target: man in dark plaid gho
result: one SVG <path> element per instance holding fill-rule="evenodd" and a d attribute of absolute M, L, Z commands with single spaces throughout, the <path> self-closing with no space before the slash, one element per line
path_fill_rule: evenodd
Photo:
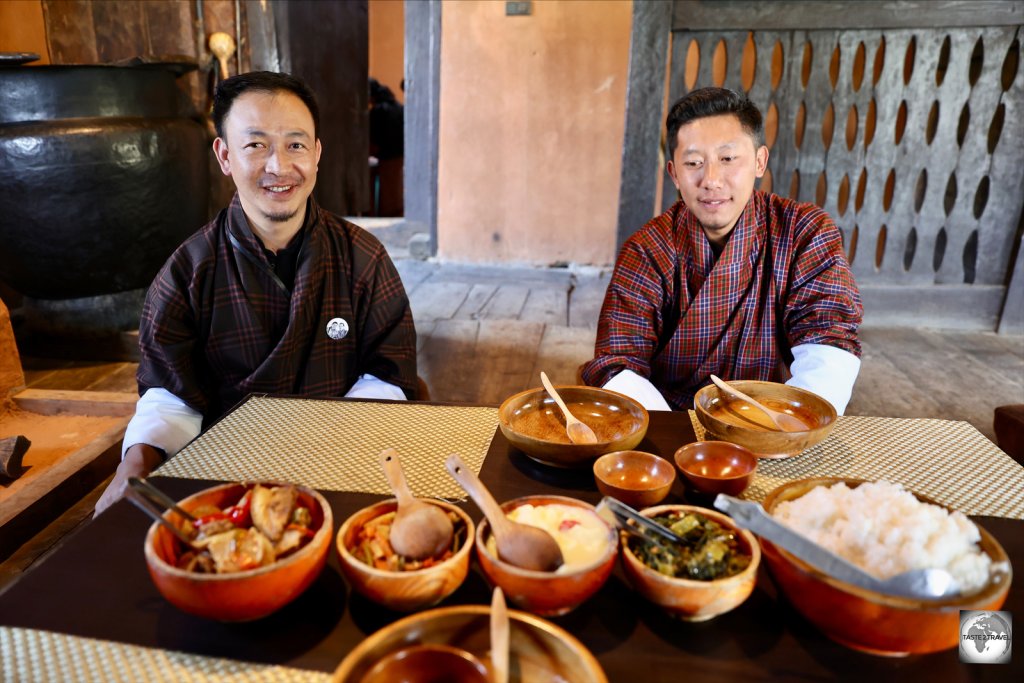
<path fill-rule="evenodd" d="M 129 476 L 143 476 L 198 435 L 200 431 L 250 393 L 401 399 L 414 397 L 417 385 L 415 332 L 408 300 L 398 273 L 380 242 L 366 231 L 320 208 L 311 197 L 321 152 L 318 109 L 314 94 L 301 80 L 286 74 L 256 72 L 225 79 L 216 89 L 213 116 L 217 134 L 213 149 L 223 173 L 231 177 L 237 191 L 229 207 L 177 249 L 156 277 L 148 293 L 140 324 L 139 402 L 124 439 L 122 464 L 95 509 L 100 512 L 121 496 Z"/>

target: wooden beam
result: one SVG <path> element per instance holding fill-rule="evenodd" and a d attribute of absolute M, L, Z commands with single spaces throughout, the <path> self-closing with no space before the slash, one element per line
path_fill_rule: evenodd
<path fill-rule="evenodd" d="M 14 401 L 21 409 L 39 414 L 47 415 L 68 414 L 90 416 L 133 416 L 138 397 L 135 393 L 116 392 L 48 390 L 26 389 L 12 396 Z"/>
<path fill-rule="evenodd" d="M 927 285 L 917 286 L 860 284 L 860 290 L 865 309 L 864 327 L 901 327 L 983 331 L 992 332 L 996 330 L 1005 291 L 1005 287 L 990 285 Z"/>
<path fill-rule="evenodd" d="M 0 536 L 0 558 L 6 558 L 19 546 L 56 518 L 84 495 L 113 473 L 120 461 L 120 448 L 127 419 L 104 432 L 81 448 L 65 456 L 41 472 L 28 472 L 11 486 L 0 490 L 0 527 L 4 530 Z"/>
<path fill-rule="evenodd" d="M 256 71 L 282 71 L 281 64 L 274 10 L 261 0 L 245 0 L 244 5 L 247 24 L 247 34 L 250 52 L 251 70 Z"/>
<path fill-rule="evenodd" d="M 404 121 L 405 140 L 404 183 L 404 207 L 406 220 L 419 226 L 430 235 L 430 254 L 436 256 L 438 239 L 437 230 L 437 214 L 440 74 L 441 22 L 442 5 L 439 0 L 406 0 L 404 7 L 405 15 L 405 51 L 406 77 Z"/>
<path fill-rule="evenodd" d="M 1024 236 L 1021 236 L 1018 240 L 1014 264 L 1011 271 L 1011 277 L 1002 309 L 1002 314 L 999 321 L 998 333 L 1010 335 L 1024 335 Z"/>
<path fill-rule="evenodd" d="M 672 7 L 668 0 L 634 2 L 627 93 L 625 129 L 620 189 L 616 254 L 628 237 L 654 216 L 659 168 L 659 151 L 664 99 L 666 67 Z"/>
<path fill-rule="evenodd" d="M 671 24 L 672 30 L 728 30 L 732 29 L 783 30 L 918 28 L 957 28 L 975 26 L 1010 26 L 1024 24 L 1024 0 L 860 0 L 854 3 L 847 0 L 807 0 L 796 2 L 770 2 L 762 0 L 675 0 Z"/>

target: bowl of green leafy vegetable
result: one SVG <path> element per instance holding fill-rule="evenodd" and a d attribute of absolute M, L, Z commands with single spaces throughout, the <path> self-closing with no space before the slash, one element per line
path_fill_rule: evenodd
<path fill-rule="evenodd" d="M 748 598 L 753 590 L 761 557 L 760 545 L 749 531 L 739 529 L 728 516 L 714 510 L 688 505 L 671 504 L 645 508 L 641 513 L 668 528 L 681 538 L 682 543 L 648 541 L 622 532 L 622 560 L 625 573 L 634 590 L 673 616 L 688 621 L 704 621 L 734 609 Z"/>

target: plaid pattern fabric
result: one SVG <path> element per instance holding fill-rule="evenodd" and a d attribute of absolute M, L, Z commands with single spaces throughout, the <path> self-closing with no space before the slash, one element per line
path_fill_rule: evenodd
<path fill-rule="evenodd" d="M 274 282 L 262 245 L 251 230 L 236 194 L 230 206 L 178 248 L 158 274 L 148 292 L 140 324 L 140 363 L 137 376 L 140 394 L 150 387 L 163 387 L 203 414 L 207 425 L 251 392 L 328 397 L 344 395 L 361 374 L 368 373 L 402 388 L 409 397 L 416 394 L 416 340 L 411 310 L 400 277 L 381 243 L 369 233 L 308 202 L 303 241 L 291 296 Z M 330 338 L 326 331 L 329 320 L 340 317 L 349 324 L 349 333 L 340 340 Z M 230 233 L 248 256 L 231 244 Z"/>
<path fill-rule="evenodd" d="M 863 312 L 859 293 L 843 253 L 840 233 L 829 216 L 818 207 L 755 191 L 717 261 L 699 223 L 680 201 L 627 240 L 618 258 L 601 311 L 594 359 L 584 366 L 583 377 L 588 384 L 600 386 L 624 368 L 650 379 L 674 409 L 690 408 L 694 395 L 714 373 L 726 379 L 785 381 L 792 347 L 801 344 L 829 344 L 860 356 L 857 332 Z"/>

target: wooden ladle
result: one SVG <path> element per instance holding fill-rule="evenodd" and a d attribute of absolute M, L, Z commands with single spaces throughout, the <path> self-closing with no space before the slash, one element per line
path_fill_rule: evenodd
<path fill-rule="evenodd" d="M 438 507 L 416 499 L 410 491 L 399 460 L 398 452 L 391 447 L 381 452 L 380 459 L 385 474 L 398 502 L 397 510 L 390 529 L 389 540 L 393 549 L 400 555 L 413 559 L 423 559 L 440 555 L 451 545 L 454 532 L 453 524 L 445 512 Z"/>
<path fill-rule="evenodd" d="M 478 477 L 462 460 L 457 454 L 451 454 L 446 461 L 446 469 L 456 481 L 470 496 L 482 511 L 490 524 L 497 548 L 498 557 L 508 563 L 524 569 L 540 571 L 554 571 L 564 563 L 560 548 L 552 536 L 542 529 L 510 520 Z"/>
<path fill-rule="evenodd" d="M 797 432 L 808 431 L 808 426 L 797 418 L 786 413 L 770 409 L 746 394 L 733 387 L 712 373 L 709 377 L 715 385 L 724 392 L 752 405 L 763 413 L 770 419 L 772 424 L 778 431 L 791 432 Z"/>
<path fill-rule="evenodd" d="M 541 371 L 540 375 L 543 386 L 561 410 L 566 420 L 566 431 L 569 438 L 574 444 L 596 444 L 598 440 L 596 435 L 592 429 L 572 414 L 548 378 L 545 372 Z"/>
<path fill-rule="evenodd" d="M 493 672 L 493 683 L 508 683 L 509 674 L 510 644 L 510 626 L 509 617 L 503 591 L 500 587 L 496 586 L 493 591 L 492 598 L 490 620 L 491 660 Z"/>
<path fill-rule="evenodd" d="M 234 40 L 229 34 L 222 32 L 215 32 L 209 38 L 208 43 L 211 51 L 219 62 L 219 72 L 220 80 L 227 79 L 229 75 L 227 61 L 236 52 L 236 45 Z"/>

